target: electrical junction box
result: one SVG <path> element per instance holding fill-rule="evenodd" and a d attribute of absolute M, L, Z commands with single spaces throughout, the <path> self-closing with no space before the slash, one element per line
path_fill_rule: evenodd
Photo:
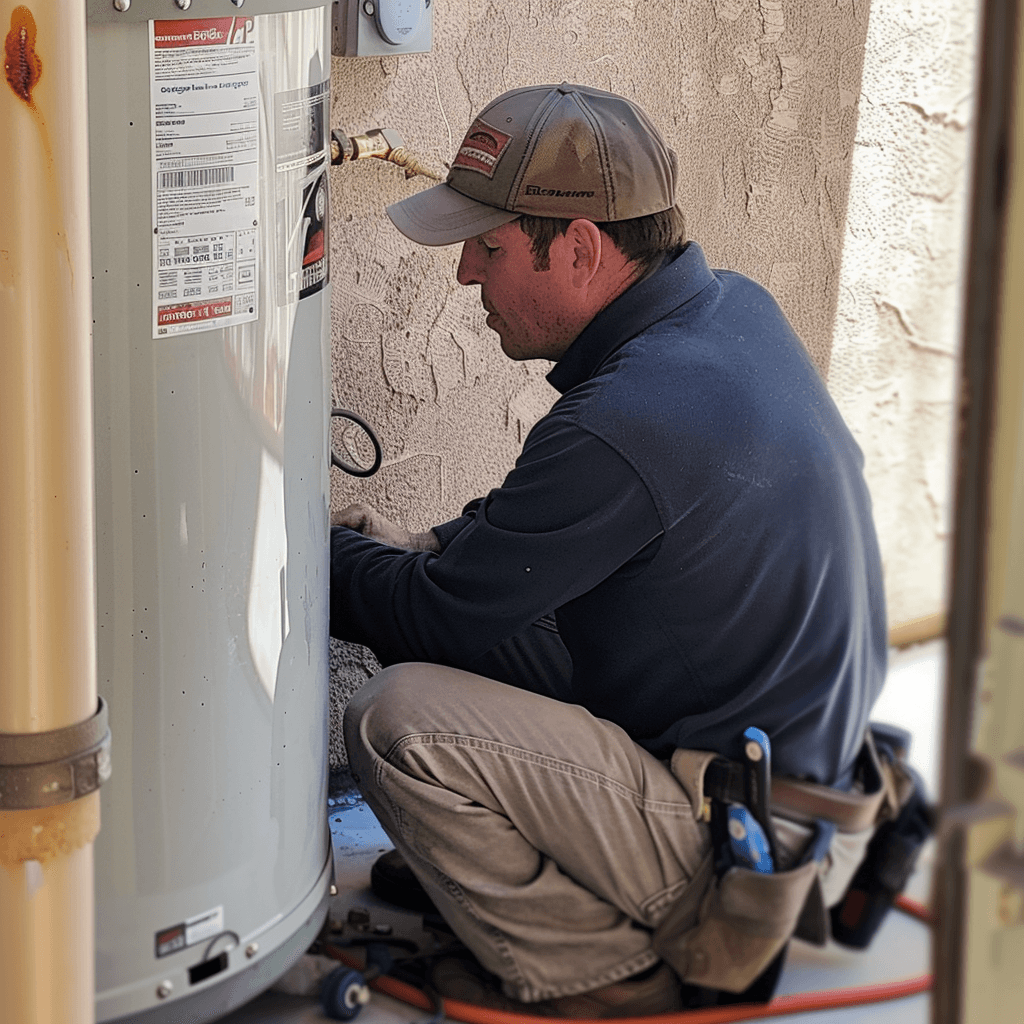
<path fill-rule="evenodd" d="M 332 53 L 336 56 L 380 56 L 430 52 L 432 48 L 432 29 L 434 0 L 333 0 Z"/>

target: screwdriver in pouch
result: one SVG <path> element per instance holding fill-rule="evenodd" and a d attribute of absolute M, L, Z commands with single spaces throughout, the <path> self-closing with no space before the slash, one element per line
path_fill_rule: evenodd
<path fill-rule="evenodd" d="M 763 730 L 753 727 L 744 731 L 744 777 L 745 805 L 730 805 L 728 813 L 728 826 L 732 851 L 739 863 L 746 867 L 761 873 L 772 873 L 776 859 L 777 847 L 770 815 L 771 797 L 771 755 L 770 742 Z"/>

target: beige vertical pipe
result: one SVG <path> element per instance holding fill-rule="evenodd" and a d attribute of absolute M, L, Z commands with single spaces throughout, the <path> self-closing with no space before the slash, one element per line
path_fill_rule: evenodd
<path fill-rule="evenodd" d="M 19 734 L 63 728 L 88 719 L 96 712 L 90 270 L 88 209 L 85 0 L 31 0 L 25 5 L 0 0 L 0 36 L 3 40 L 4 76 L 0 86 L 0 589 L 0 732 Z M 0 811 L 0 1022 L 15 1024 L 59 1024 L 94 1020 L 94 929 L 92 842 L 99 828 L 99 791 L 75 802 L 41 810 Z"/>
<path fill-rule="evenodd" d="M 992 360 L 994 405 L 989 443 L 988 521 L 977 525 L 987 533 L 982 629 L 985 642 L 976 678 L 971 749 L 991 771 L 988 787 L 974 800 L 975 808 L 987 799 L 1002 809 L 965 831 L 963 912 L 959 919 L 946 924 L 961 930 L 964 951 L 958 1021 L 964 1024 L 1018 1024 L 1024 1017 L 1021 977 L 1024 967 L 1024 670 L 1024 496 L 1024 295 L 1020 286 L 1024 273 L 1024 12 L 1016 12 L 1015 51 L 1007 140 L 1009 145 L 1006 201 L 1002 208 L 1004 230 L 1000 289 Z"/>

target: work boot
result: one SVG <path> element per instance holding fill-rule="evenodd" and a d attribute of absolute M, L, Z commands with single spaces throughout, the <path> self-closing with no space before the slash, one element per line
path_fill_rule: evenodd
<path fill-rule="evenodd" d="M 634 1017 L 677 1012 L 686 1009 L 677 976 L 667 965 L 661 964 L 651 971 L 582 993 L 527 1003 L 508 997 L 501 991 L 500 980 L 484 971 L 479 965 L 455 958 L 439 961 L 431 973 L 431 984 L 442 997 L 512 1013 L 537 1016 L 586 1019 Z"/>
<path fill-rule="evenodd" d="M 394 849 L 378 857 L 371 867 L 370 879 L 372 892 L 381 899 L 400 907 L 419 913 L 438 915 L 438 910 L 403 857 L 398 850 Z"/>

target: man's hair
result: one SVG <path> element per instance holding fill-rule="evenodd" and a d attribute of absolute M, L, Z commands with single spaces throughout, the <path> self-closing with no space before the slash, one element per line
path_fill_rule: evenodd
<path fill-rule="evenodd" d="M 641 274 L 666 255 L 677 253 L 686 244 L 685 217 L 677 205 L 668 210 L 628 220 L 596 223 L 597 227 L 611 240 L 628 261 L 635 263 Z M 551 244 L 556 237 L 565 235 L 572 221 L 568 219 L 542 217 L 524 214 L 518 219 L 519 227 L 530 237 L 535 271 L 545 271 L 550 268 L 549 253 Z"/>

